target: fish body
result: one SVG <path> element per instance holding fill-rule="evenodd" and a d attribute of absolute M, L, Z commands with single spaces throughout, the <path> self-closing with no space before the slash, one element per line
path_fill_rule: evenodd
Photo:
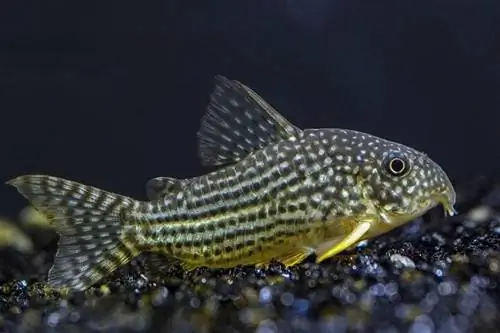
<path fill-rule="evenodd" d="M 448 215 L 454 214 L 455 192 L 450 180 L 442 168 L 424 154 L 410 147 L 358 131 L 331 128 L 302 130 L 289 122 L 252 90 L 239 82 L 217 76 L 215 88 L 199 133 L 200 158 L 204 165 L 218 167 L 214 172 L 188 179 L 161 177 L 151 179 L 147 184 L 148 201 L 141 201 L 65 179 L 44 175 L 25 175 L 7 182 L 12 185 L 51 221 L 60 237 L 58 251 L 48 277 L 49 284 L 79 290 L 84 289 L 143 252 L 152 252 L 179 261 L 186 270 L 201 267 L 225 268 L 239 265 L 266 265 L 274 258 L 288 266 L 295 265 L 314 253 L 319 263 L 365 239 L 375 237 L 412 220 L 441 203 Z"/>
<path fill-rule="evenodd" d="M 283 140 L 257 151 L 238 163 L 225 167 L 206 175 L 192 179 L 180 192 L 168 194 L 159 200 L 147 203 L 129 216 L 135 222 L 131 228 L 142 246 L 155 247 L 169 255 L 180 259 L 189 266 L 230 267 L 240 264 L 264 264 L 275 258 L 287 260 L 287 256 L 299 253 L 311 254 L 316 246 L 331 238 L 347 234 L 354 226 L 349 216 L 363 214 L 374 214 L 362 200 L 359 188 L 354 187 L 351 191 L 342 190 L 355 182 L 353 177 L 337 177 L 337 184 L 331 182 L 339 173 L 334 168 L 330 160 L 318 158 L 327 154 L 327 150 L 319 145 L 323 131 L 312 131 L 294 140 Z"/>

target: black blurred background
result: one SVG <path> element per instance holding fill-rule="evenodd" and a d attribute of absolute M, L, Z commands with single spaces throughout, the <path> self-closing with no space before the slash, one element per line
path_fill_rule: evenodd
<path fill-rule="evenodd" d="M 217 74 L 241 81 L 255 90 L 298 127 L 339 127 L 359 130 L 404 143 L 426 152 L 446 169 L 456 182 L 473 177 L 500 173 L 500 0 L 416 1 L 321 0 L 185 1 L 57 1 L 49 2 L 5 1 L 0 6 L 0 182 L 27 173 L 46 173 L 79 181 L 145 200 L 145 183 L 149 178 L 158 176 L 191 177 L 205 172 L 198 161 L 196 134 Z M 0 214 L 14 216 L 27 202 L 11 188 L 0 185 Z"/>

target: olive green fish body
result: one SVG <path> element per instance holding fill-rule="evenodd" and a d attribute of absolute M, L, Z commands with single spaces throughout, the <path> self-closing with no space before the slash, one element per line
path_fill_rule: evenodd
<path fill-rule="evenodd" d="M 47 279 L 50 285 L 80 290 L 87 288 L 143 252 L 162 254 L 168 264 L 174 259 L 187 269 L 203 266 L 221 268 L 239 265 L 266 265 L 274 258 L 288 266 L 296 264 L 315 252 L 318 263 L 363 240 L 378 236 L 423 214 L 438 204 L 442 204 L 449 215 L 454 214 L 455 191 L 445 172 L 426 155 L 410 147 L 357 131 L 331 128 L 302 130 L 290 123 L 251 89 L 239 82 L 216 76 L 216 85 L 198 135 L 201 162 L 206 166 L 217 167 L 215 171 L 198 177 L 183 179 L 160 177 L 150 179 L 146 186 L 148 201 L 142 201 L 68 180 L 45 175 L 25 175 L 9 181 L 36 208 L 46 216 L 59 235 L 58 250 Z"/>
<path fill-rule="evenodd" d="M 170 194 L 159 200 L 145 203 L 139 212 L 132 214 L 137 223 L 132 232 L 137 234 L 141 245 L 163 251 L 194 266 L 201 265 L 219 267 L 230 267 L 240 263 L 253 264 L 269 262 L 273 258 L 301 247 L 312 247 L 325 241 L 326 236 L 336 232 L 340 235 L 345 233 L 339 226 L 340 220 L 353 214 L 359 214 L 366 210 L 360 199 L 359 190 L 354 186 L 355 180 L 349 175 L 341 176 L 341 171 L 334 170 L 328 149 L 321 140 L 318 132 L 294 140 L 286 140 L 260 150 L 238 163 L 194 179 L 185 186 L 182 192 Z M 346 190 L 350 185 L 351 191 Z"/>

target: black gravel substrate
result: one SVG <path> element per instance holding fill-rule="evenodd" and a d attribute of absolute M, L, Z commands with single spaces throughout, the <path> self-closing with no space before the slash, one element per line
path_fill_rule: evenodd
<path fill-rule="evenodd" d="M 278 262 L 266 270 L 244 267 L 219 271 L 199 269 L 187 274 L 175 266 L 158 277 L 146 269 L 147 258 L 140 258 L 122 269 L 100 285 L 83 293 L 63 294 L 49 288 L 42 282 L 53 258 L 56 241 L 53 232 L 37 224 L 21 224 L 23 231 L 32 239 L 35 250 L 30 254 L 15 242 L 5 245 L 0 255 L 0 277 L 3 282 L 0 286 L 0 326 L 4 332 L 253 332 L 263 333 L 284 332 L 423 332 L 500 332 L 500 187 L 486 180 L 457 188 L 459 202 L 456 207 L 461 214 L 445 220 L 441 209 L 435 209 L 423 218 L 369 243 L 360 245 L 355 252 L 345 253 L 320 265 L 315 264 L 313 258 L 293 269 L 284 269 Z"/>

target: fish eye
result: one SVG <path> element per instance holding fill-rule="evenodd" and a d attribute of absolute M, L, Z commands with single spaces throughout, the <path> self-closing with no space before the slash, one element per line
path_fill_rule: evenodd
<path fill-rule="evenodd" d="M 403 154 L 399 153 L 393 153 L 386 157 L 384 164 L 386 171 L 390 174 L 394 176 L 402 176 L 408 173 L 410 169 L 410 164 L 407 158 Z"/>

